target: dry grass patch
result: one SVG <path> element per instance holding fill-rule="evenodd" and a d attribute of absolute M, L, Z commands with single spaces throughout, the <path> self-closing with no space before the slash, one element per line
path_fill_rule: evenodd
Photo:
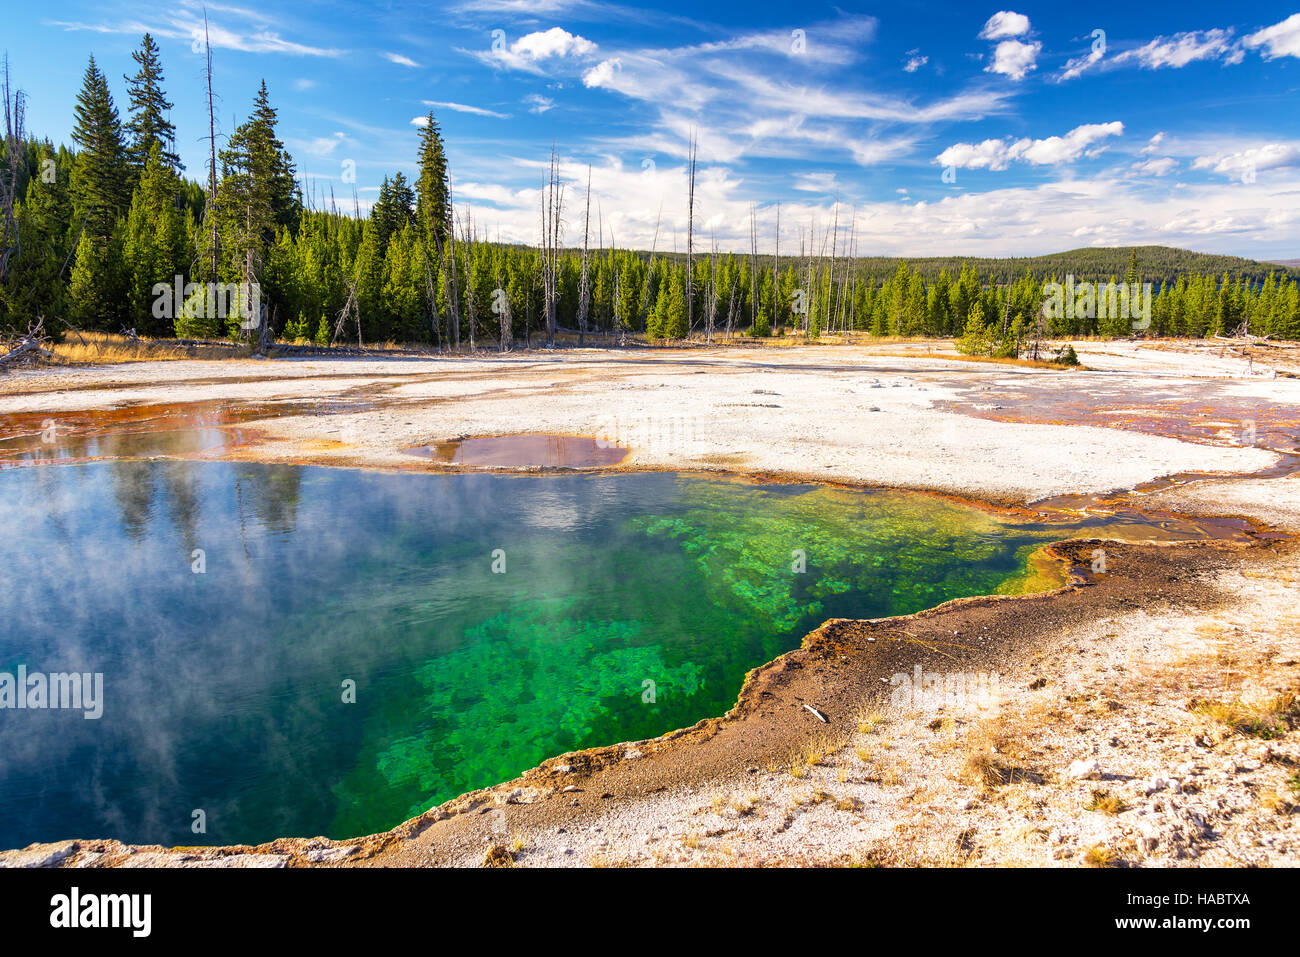
<path fill-rule="evenodd" d="M 1239 698 L 1233 701 L 1212 701 L 1196 699 L 1189 703 L 1188 710 L 1203 716 L 1232 733 L 1269 740 L 1281 738 L 1300 724 L 1300 702 L 1292 692 L 1284 692 L 1256 702 L 1248 702 Z"/>
<path fill-rule="evenodd" d="M 969 752 L 962 766 L 959 777 L 963 781 L 986 791 L 1005 785 L 1025 782 L 1042 784 L 1042 775 L 1025 766 L 1029 757 L 1028 749 L 1021 741 L 1019 728 L 1013 729 L 1004 716 L 983 723 L 974 729 L 965 740 Z"/>
<path fill-rule="evenodd" d="M 1118 815 L 1128 808 L 1120 797 L 1112 795 L 1106 790 L 1093 789 L 1090 801 L 1085 805 L 1085 809 L 1111 815 Z"/>
<path fill-rule="evenodd" d="M 757 792 L 751 791 L 742 799 L 738 799 L 733 802 L 733 806 L 739 816 L 746 816 L 753 814 L 761 799 Z"/>
<path fill-rule="evenodd" d="M 482 866 L 497 868 L 514 866 L 515 856 L 504 844 L 494 844 L 489 847 L 482 861 Z"/>
<path fill-rule="evenodd" d="M 1260 804 L 1263 808 L 1276 814 L 1283 815 L 1291 814 L 1297 810 L 1295 803 L 1286 795 L 1279 791 L 1271 789 L 1260 793 Z"/>
<path fill-rule="evenodd" d="M 863 705 L 858 709 L 855 719 L 858 732 L 862 734 L 870 734 L 875 732 L 876 728 L 885 723 L 885 716 L 880 709 L 872 705 Z"/>
<path fill-rule="evenodd" d="M 1102 844 L 1098 844 L 1086 849 L 1082 859 L 1084 864 L 1089 867 L 1102 868 L 1114 867 L 1120 862 L 1120 854 L 1115 850 Z"/>
<path fill-rule="evenodd" d="M 180 344 L 172 340 L 131 339 L 124 336 L 98 332 L 69 333 L 63 342 L 48 347 L 58 361 L 77 364 L 112 364 L 132 362 L 188 359 L 213 360 L 249 358 L 253 350 L 247 345 L 216 341 L 192 345 Z"/>

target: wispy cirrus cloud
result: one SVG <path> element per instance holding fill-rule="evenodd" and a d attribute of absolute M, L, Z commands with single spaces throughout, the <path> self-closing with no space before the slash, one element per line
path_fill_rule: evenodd
<path fill-rule="evenodd" d="M 134 19 L 95 23 L 80 21 L 46 21 L 50 25 L 69 31 L 86 31 L 104 34 L 120 34 L 137 35 L 147 32 L 159 37 L 189 41 L 199 50 L 205 42 L 215 49 L 224 49 L 246 53 L 269 53 L 293 56 L 338 57 L 347 51 L 336 48 L 320 47 L 283 38 L 280 33 L 263 26 L 252 30 L 231 29 L 211 17 L 205 25 L 202 15 L 186 10 L 169 9 L 156 14 L 156 19 L 148 20 Z M 262 16 L 249 18 L 253 24 L 269 23 Z M 231 13 L 243 19 L 241 14 Z M 237 8 L 224 8 L 233 11 Z"/>
<path fill-rule="evenodd" d="M 1133 171 L 1138 173 L 1157 176 L 1165 176 L 1177 169 L 1179 165 L 1178 161 L 1170 157 L 1160 157 L 1134 163 L 1131 167 Z"/>
<path fill-rule="evenodd" d="M 444 101 L 422 100 L 424 105 L 440 109 L 450 110 L 456 112 L 474 115 L 505 119 L 510 118 L 508 114 L 484 108 L 450 101 Z M 420 117 L 416 119 L 427 119 L 426 117 Z"/>
<path fill-rule="evenodd" d="M 841 73 L 827 65 L 863 57 L 860 38 L 875 36 L 875 19 L 858 17 L 825 26 L 812 24 L 798 36 L 782 29 L 671 48 L 632 48 L 612 50 L 582 73 L 582 82 L 588 90 L 603 90 L 643 104 L 651 111 L 656 133 L 635 138 L 641 150 L 680 154 L 692 130 L 698 130 L 701 157 L 709 161 L 732 162 L 744 157 L 845 157 L 862 166 L 902 159 L 915 148 L 917 126 L 976 119 L 1006 110 L 1011 93 L 982 84 L 925 102 L 896 93 L 840 81 Z"/>
<path fill-rule="evenodd" d="M 555 105 L 555 101 L 551 98 L 537 94 L 529 94 L 524 97 L 522 102 L 527 106 L 530 113 L 541 114 L 553 109 Z"/>

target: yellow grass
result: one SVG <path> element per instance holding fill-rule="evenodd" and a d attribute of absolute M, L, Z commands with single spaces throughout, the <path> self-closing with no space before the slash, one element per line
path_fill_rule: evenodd
<path fill-rule="evenodd" d="M 968 362 L 1005 365 L 1021 367 L 1045 369 L 1060 371 L 1088 371 L 1084 365 L 1068 366 L 1050 361 L 1003 357 L 977 356 L 946 352 L 933 358 L 957 360 Z M 873 354 L 887 357 L 916 358 L 918 353 L 898 352 L 878 352 Z"/>
<path fill-rule="evenodd" d="M 1098 844 L 1088 849 L 1083 856 L 1083 860 L 1086 866 L 1100 868 L 1112 867 L 1118 863 L 1120 856 L 1114 849 Z"/>
<path fill-rule="evenodd" d="M 1241 735 L 1270 739 L 1283 737 L 1294 727 L 1300 723 L 1300 702 L 1293 693 L 1285 692 L 1262 702 L 1230 701 L 1193 701 L 1189 708 Z"/>
<path fill-rule="evenodd" d="M 65 341 L 48 347 L 58 361 L 76 364 L 90 364 L 189 359 L 212 360 L 249 357 L 252 349 L 245 345 L 229 345 L 214 341 L 210 344 L 187 346 L 164 340 L 139 339 L 134 341 L 120 335 L 98 332 L 70 332 L 65 337 Z"/>

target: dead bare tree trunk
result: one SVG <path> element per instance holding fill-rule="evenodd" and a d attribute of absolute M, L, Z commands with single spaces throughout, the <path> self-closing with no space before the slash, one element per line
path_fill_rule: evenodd
<path fill-rule="evenodd" d="M 0 282 L 7 276 L 10 260 L 21 255 L 21 238 L 15 214 L 17 200 L 19 163 L 18 156 L 24 136 L 25 95 L 20 91 L 15 92 L 11 88 L 8 59 L 6 54 L 4 64 L 5 156 L 7 167 L 0 185 Z"/>
<path fill-rule="evenodd" d="M 34 360 L 38 358 L 51 359 L 55 358 L 54 354 L 43 348 L 48 339 L 43 330 L 43 317 L 39 317 L 34 326 L 29 322 L 27 333 L 12 344 L 10 350 L 4 355 L 0 357 L 0 372 L 7 372 L 10 364 L 21 361 Z"/>
<path fill-rule="evenodd" d="M 733 333 L 733 325 L 736 307 L 736 298 L 739 274 L 738 271 L 733 274 L 733 286 L 732 286 L 729 300 L 726 330 L 726 337 L 729 342 Z"/>
<path fill-rule="evenodd" d="M 711 253 L 708 257 L 708 298 L 707 327 L 705 331 L 705 340 L 710 346 L 714 340 L 714 320 L 718 312 L 718 234 L 715 233 Z"/>
<path fill-rule="evenodd" d="M 512 347 L 512 330 L 511 307 L 501 267 L 501 258 L 498 258 L 496 275 L 498 292 L 494 296 L 494 310 L 497 311 L 500 324 L 500 351 L 504 353 L 510 351 Z M 502 253 L 498 242 L 498 254 Z"/>
<path fill-rule="evenodd" d="M 686 291 L 687 309 L 687 339 L 689 339 L 693 328 L 693 307 L 694 303 L 693 276 L 693 227 L 697 145 L 697 134 L 693 131 L 690 138 L 688 154 L 688 223 Z"/>
<path fill-rule="evenodd" d="M 357 315 L 358 341 L 359 346 L 361 340 L 359 311 L 356 293 L 356 286 L 354 280 L 346 279 L 349 291 L 348 296 L 336 319 L 336 323 L 330 343 L 331 348 L 339 340 L 343 332 L 348 316 L 355 311 Z"/>
<path fill-rule="evenodd" d="M 440 320 L 436 299 L 436 284 L 434 280 L 428 254 L 427 239 L 420 243 L 421 256 L 425 275 L 426 292 L 429 302 L 432 342 L 441 352 L 441 343 Z"/>
<path fill-rule="evenodd" d="M 751 320 L 750 335 L 754 334 L 757 321 L 758 308 L 759 304 L 760 286 L 757 267 L 756 213 L 754 205 L 751 201 L 750 221 L 751 255 L 750 259 L 751 275 Z"/>
<path fill-rule="evenodd" d="M 835 270 L 838 247 L 838 217 L 839 197 L 837 191 L 834 205 L 830 263 L 827 284 L 825 322 L 828 333 L 833 333 L 833 310 L 835 291 Z"/>
<path fill-rule="evenodd" d="M 554 144 L 551 153 L 547 182 L 542 193 L 543 276 L 544 309 L 548 340 L 551 347 L 555 347 L 555 336 L 557 328 L 557 314 L 559 254 L 559 242 L 563 202 L 563 188 L 560 184 Z"/>
<path fill-rule="evenodd" d="M 204 20 L 205 65 L 210 135 L 210 169 L 209 192 L 204 215 L 210 226 L 211 259 L 210 264 L 210 281 L 214 283 L 218 282 L 219 256 L 219 244 L 216 155 L 215 146 L 215 117 L 212 84 L 212 52 L 208 35 L 208 25 L 205 7 Z"/>
<path fill-rule="evenodd" d="M 460 320 L 456 273 L 455 236 L 454 201 L 450 184 L 448 184 L 448 216 L 447 231 L 449 239 L 449 247 L 450 259 L 449 268 L 444 268 L 444 280 L 449 283 L 449 304 L 452 327 L 451 333 L 455 351 L 460 352 Z"/>
<path fill-rule="evenodd" d="M 465 310 L 471 353 L 476 350 L 476 339 L 475 335 L 476 317 L 474 299 L 474 288 L 472 272 L 472 256 L 474 241 L 471 214 L 467 206 L 463 228 L 464 258 L 464 265 L 466 281 L 465 286 Z"/>
<path fill-rule="evenodd" d="M 776 217 L 775 240 L 772 272 L 773 278 L 773 313 L 772 332 L 775 332 L 779 324 L 779 302 L 778 279 L 780 232 L 780 203 L 778 202 L 776 209 Z"/>
<path fill-rule="evenodd" d="M 578 308 L 579 332 L 579 346 L 584 346 L 590 302 L 589 271 L 588 253 L 589 249 L 591 168 L 589 164 L 584 220 L 584 233 Z"/>

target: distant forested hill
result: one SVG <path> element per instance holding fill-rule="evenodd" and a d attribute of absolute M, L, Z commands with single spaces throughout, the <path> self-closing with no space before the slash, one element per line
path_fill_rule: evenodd
<path fill-rule="evenodd" d="M 1023 277 L 1027 271 L 1035 280 L 1071 274 L 1077 279 L 1106 281 L 1112 277 L 1124 278 L 1132 252 L 1136 250 L 1139 275 L 1143 281 L 1149 281 L 1158 287 L 1161 282 L 1174 283 L 1181 274 L 1212 274 L 1221 277 L 1225 272 L 1249 282 L 1262 282 L 1270 272 L 1278 276 L 1300 279 L 1300 260 L 1265 262 L 1234 256 L 1201 253 L 1167 246 L 1118 246 L 1114 247 L 1089 247 L 1032 257 L 982 257 L 960 256 L 926 257 L 881 257 L 861 256 L 854 259 L 861 274 L 884 278 L 894 274 L 900 263 L 904 263 L 928 281 L 936 279 L 945 269 L 950 276 L 959 275 L 964 264 L 971 267 L 982 277 L 1002 283 Z M 782 265 L 794 264 L 800 257 L 781 255 Z M 670 254 L 666 258 L 685 260 L 685 254 Z"/>

